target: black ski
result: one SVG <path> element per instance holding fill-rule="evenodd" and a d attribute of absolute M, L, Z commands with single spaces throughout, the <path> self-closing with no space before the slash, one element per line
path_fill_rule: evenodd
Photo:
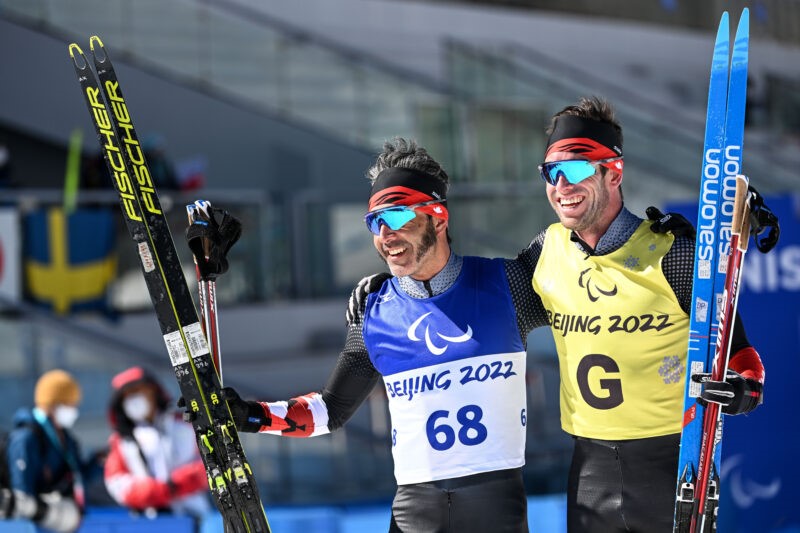
<path fill-rule="evenodd" d="M 69 51 L 116 191 L 129 232 L 136 245 L 145 279 L 180 390 L 188 409 L 195 414 L 193 422 L 199 449 L 208 473 L 209 487 L 222 517 L 225 531 L 239 533 L 271 533 L 260 498 L 256 482 L 246 458 L 228 407 L 221 394 L 219 378 L 182 270 L 181 265 L 129 112 L 109 57 L 99 37 L 93 36 L 89 40 L 94 70 L 78 44 L 69 44 Z"/>

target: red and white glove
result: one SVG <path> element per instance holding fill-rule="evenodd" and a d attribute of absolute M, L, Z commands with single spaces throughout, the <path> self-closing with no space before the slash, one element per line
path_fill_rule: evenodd
<path fill-rule="evenodd" d="M 322 403 L 318 393 L 312 393 L 308 395 L 294 398 L 285 402 L 277 402 L 277 407 L 281 412 L 285 406 L 285 416 L 278 416 L 271 412 L 269 405 L 265 402 L 243 400 L 233 388 L 227 387 L 222 389 L 223 397 L 226 399 L 236 426 L 240 431 L 253 433 L 269 431 L 281 432 L 282 436 L 301 437 L 310 437 L 314 433 L 316 426 L 314 414 L 310 404 L 315 401 L 318 405 Z M 327 428 L 322 427 L 322 432 L 327 432 Z"/>

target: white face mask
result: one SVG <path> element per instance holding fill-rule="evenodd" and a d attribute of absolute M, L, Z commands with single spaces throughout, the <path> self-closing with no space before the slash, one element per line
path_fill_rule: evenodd
<path fill-rule="evenodd" d="M 62 428 L 69 429 L 73 427 L 79 415 L 79 411 L 77 407 L 73 406 L 60 404 L 60 405 L 55 406 L 52 417 L 56 424 Z"/>
<path fill-rule="evenodd" d="M 124 399 L 122 405 L 123 411 L 133 422 L 138 423 L 145 421 L 151 413 L 152 408 L 151 403 L 147 395 L 140 393 L 134 393 Z"/>

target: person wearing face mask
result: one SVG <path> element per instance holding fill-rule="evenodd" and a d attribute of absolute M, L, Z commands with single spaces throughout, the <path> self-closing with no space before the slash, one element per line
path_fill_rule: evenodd
<path fill-rule="evenodd" d="M 78 444 L 70 430 L 78 419 L 81 388 L 73 376 L 62 370 L 51 370 L 40 376 L 35 387 L 33 409 L 19 409 L 14 418 L 14 428 L 9 435 L 7 451 L 10 498 L 6 499 L 6 516 L 31 520 L 41 528 L 62 533 L 74 532 L 80 525 L 84 500 L 84 482 L 91 464 L 82 461 Z"/>
<path fill-rule="evenodd" d="M 164 389 L 152 375 L 140 367 L 132 367 L 116 375 L 111 382 L 113 390 L 109 407 L 109 420 L 114 431 L 110 438 L 110 450 L 105 466 L 105 482 L 108 492 L 117 503 L 134 511 L 152 515 L 160 513 L 188 514 L 198 518 L 212 509 L 208 497 L 208 482 L 205 469 L 198 452 L 194 430 L 175 413 L 168 410 L 169 399 Z"/>

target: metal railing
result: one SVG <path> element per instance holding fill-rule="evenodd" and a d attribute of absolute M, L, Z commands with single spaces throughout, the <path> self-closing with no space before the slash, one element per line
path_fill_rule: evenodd
<path fill-rule="evenodd" d="M 625 182 L 626 196 L 630 192 L 637 196 L 648 189 L 658 190 L 653 185 L 670 181 L 669 192 L 662 188 L 654 197 L 664 201 L 667 194 L 695 196 L 701 166 L 704 126 L 703 117 L 670 108 L 646 96 L 617 85 L 570 65 L 565 65 L 522 45 L 476 46 L 462 41 L 450 40 L 445 45 L 452 80 L 468 92 L 474 101 L 526 102 L 530 106 L 538 106 L 543 115 L 549 116 L 581 96 L 596 95 L 608 97 L 614 105 L 624 129 L 625 140 L 626 174 L 636 178 Z M 770 177 L 762 181 L 764 192 L 792 190 L 796 188 L 796 165 L 775 158 L 770 143 L 747 141 L 743 170 L 756 169 L 756 175 Z M 539 142 L 544 143 L 543 131 Z"/>
<path fill-rule="evenodd" d="M 702 120 L 683 128 L 684 117 L 650 103 L 603 80 L 553 62 L 519 45 L 496 50 L 456 41 L 445 42 L 446 64 L 450 70 L 450 85 L 439 84 L 417 74 L 388 67 L 377 58 L 341 46 L 227 1 L 187 0 L 0 0 L 0 14 L 72 39 L 100 32 L 129 61 L 161 72 L 201 90 L 304 123 L 362 144 L 374 145 L 389 135 L 415 136 L 442 163 L 453 179 L 452 226 L 459 254 L 511 255 L 526 245 L 532 236 L 553 218 L 535 169 L 544 151 L 544 126 L 550 114 L 578 95 L 600 91 L 624 95 L 617 103 L 625 126 L 627 179 L 624 185 L 626 204 L 639 214 L 651 203 L 696 197 L 702 145 Z M 303 189 L 285 204 L 271 205 L 261 223 L 266 237 L 259 260 L 246 262 L 257 281 L 235 284 L 254 297 L 319 297 L 346 293 L 360 277 L 380 269 L 360 221 L 362 205 L 329 204 L 325 189 Z M 745 166 L 771 178 L 758 183 L 763 192 L 796 186 L 793 167 L 760 152 L 749 140 Z M 174 214 L 177 226 L 182 227 L 183 213 Z"/>
<path fill-rule="evenodd" d="M 703 119 L 663 107 L 632 91 L 550 59 L 522 45 L 477 46 L 457 41 L 445 42 L 443 48 L 450 75 L 448 84 L 395 67 L 363 51 L 355 50 L 227 0 L 136 0 L 0 0 L 0 14 L 54 33 L 80 40 L 100 33 L 115 54 L 192 87 L 295 122 L 371 149 L 394 135 L 418 138 L 445 165 L 455 182 L 516 182 L 535 178 L 535 167 L 544 150 L 543 126 L 551 113 L 564 105 L 565 96 L 603 92 L 622 96 L 616 100 L 625 125 L 627 168 L 637 179 L 626 184 L 628 198 L 664 190 L 659 185 L 670 179 L 672 198 L 692 195 L 699 170 Z M 777 189 L 794 187 L 794 164 L 784 164 L 768 150 L 770 144 L 749 141 L 744 166 L 771 176 L 765 187 Z"/>
<path fill-rule="evenodd" d="M 0 15 L 83 43 L 92 35 L 99 35 L 114 54 L 200 90 L 334 135 L 358 146 L 380 146 L 383 140 L 396 135 L 417 136 L 419 109 L 427 106 L 442 107 L 452 95 L 451 89 L 423 75 L 392 67 L 363 52 L 347 48 L 231 2 L 195 0 L 69 0 L 0 0 Z"/>

